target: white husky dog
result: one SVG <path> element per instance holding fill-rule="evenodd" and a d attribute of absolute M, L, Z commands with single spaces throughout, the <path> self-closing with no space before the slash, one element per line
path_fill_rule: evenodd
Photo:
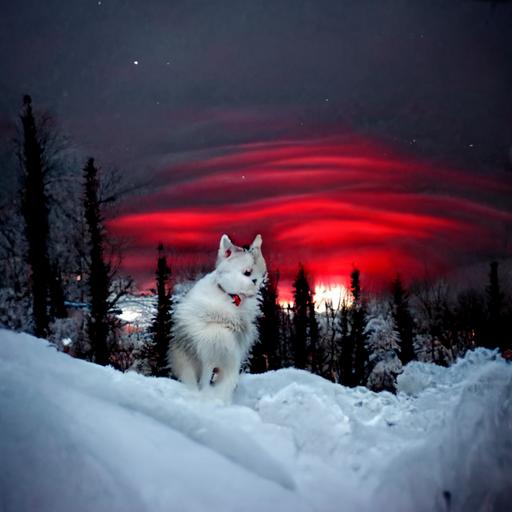
<path fill-rule="evenodd" d="M 247 356 L 257 336 L 255 321 L 259 313 L 258 294 L 266 275 L 266 264 L 261 251 L 262 239 L 260 235 L 256 236 L 250 247 L 244 248 L 234 245 L 227 235 L 223 235 L 220 242 L 215 270 L 198 281 L 175 307 L 171 341 L 168 354 L 169 365 L 174 375 L 190 388 L 203 391 L 226 402 L 230 401 L 238 380 L 241 364 Z"/>

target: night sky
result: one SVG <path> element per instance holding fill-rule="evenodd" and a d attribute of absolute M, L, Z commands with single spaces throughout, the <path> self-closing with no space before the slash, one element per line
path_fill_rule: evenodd
<path fill-rule="evenodd" d="M 157 242 L 165 242 L 176 270 L 212 266 L 219 237 L 224 232 L 243 245 L 260 231 L 264 239 L 264 251 L 274 268 L 279 268 L 284 284 L 289 283 L 301 260 L 317 282 L 345 281 L 355 264 L 370 283 L 384 283 L 399 271 L 406 278 L 435 274 L 511 255 L 512 222 L 512 3 L 445 0 L 232 1 L 37 1 L 3 2 L 0 19 L 0 133 L 5 141 L 11 137 L 23 94 L 30 93 L 35 103 L 51 111 L 83 156 L 94 156 L 102 167 L 119 167 L 129 183 L 141 183 L 140 192 L 128 198 L 110 225 L 113 233 L 130 241 L 124 267 L 145 287 L 152 278 Z"/>

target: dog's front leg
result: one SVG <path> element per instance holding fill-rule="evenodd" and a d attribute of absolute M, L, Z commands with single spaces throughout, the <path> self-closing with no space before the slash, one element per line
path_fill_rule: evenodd
<path fill-rule="evenodd" d="M 238 381 L 238 374 L 228 373 L 223 376 L 222 380 L 220 380 L 213 390 L 215 396 L 221 400 L 226 404 L 230 404 L 232 400 L 233 393 L 237 385 Z"/>
<path fill-rule="evenodd" d="M 170 361 L 172 370 L 176 377 L 189 388 L 198 391 L 198 364 L 194 365 L 192 358 L 185 352 L 177 348 L 175 348 L 171 353 Z"/>
<path fill-rule="evenodd" d="M 215 368 L 211 365 L 203 365 L 202 371 L 200 379 L 199 386 L 201 390 L 205 390 L 209 388 L 215 383 L 217 375 L 218 368 Z M 213 377 L 215 373 L 215 378 Z"/>
<path fill-rule="evenodd" d="M 227 365 L 223 368 L 219 368 L 216 377 L 214 384 L 211 386 L 210 391 L 214 397 L 219 399 L 227 404 L 231 403 L 234 390 L 238 384 L 239 376 L 239 370 L 240 364 L 238 360 L 232 363 Z"/>

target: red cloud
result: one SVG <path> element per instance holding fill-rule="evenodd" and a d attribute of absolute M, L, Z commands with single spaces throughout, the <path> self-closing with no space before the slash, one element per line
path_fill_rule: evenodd
<path fill-rule="evenodd" d="M 226 231 L 241 243 L 248 243 L 257 231 L 264 235 L 264 251 L 274 268 L 280 269 L 284 284 L 290 283 L 299 261 L 306 264 L 313 278 L 325 282 L 349 274 L 353 265 L 360 268 L 369 281 L 382 284 L 398 271 L 406 277 L 412 277 L 425 271 L 440 272 L 476 258 L 486 258 L 497 253 L 512 219 L 511 210 L 497 208 L 481 197 L 503 198 L 511 192 L 511 184 L 503 179 L 485 177 L 456 170 L 440 168 L 399 156 L 388 149 L 362 141 L 343 142 L 319 141 L 303 143 L 289 142 L 249 145 L 238 148 L 229 154 L 191 163 L 162 172 L 159 177 L 163 182 L 162 189 L 129 212 L 109 224 L 116 235 L 131 238 L 134 247 L 124 264 L 127 269 L 148 283 L 154 264 L 154 247 L 162 240 L 171 251 L 171 258 L 176 270 L 192 265 L 212 266 L 219 236 Z"/>

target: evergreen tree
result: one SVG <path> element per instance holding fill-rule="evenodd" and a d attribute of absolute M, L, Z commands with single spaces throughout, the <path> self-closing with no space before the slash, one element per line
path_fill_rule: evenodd
<path fill-rule="evenodd" d="M 278 301 L 278 292 L 279 272 L 269 272 L 267 278 L 261 291 L 260 303 L 261 315 L 258 320 L 259 342 L 253 347 L 250 365 L 250 369 L 251 373 L 262 373 L 270 370 L 274 370 L 282 367 L 282 363 L 279 351 L 280 346 L 281 324 L 281 313 Z"/>
<path fill-rule="evenodd" d="M 294 364 L 296 368 L 305 369 L 307 365 L 308 347 L 308 332 L 310 312 L 310 304 L 313 300 L 311 290 L 304 267 L 301 263 L 293 285 L 294 306 L 293 311 L 293 327 L 292 344 L 294 356 Z"/>
<path fill-rule="evenodd" d="M 90 158 L 84 169 L 84 213 L 89 236 L 89 266 L 88 283 L 90 298 L 90 313 L 87 330 L 92 352 L 91 359 L 98 364 L 107 365 L 109 361 L 109 350 L 108 346 L 109 336 L 112 330 L 112 321 L 109 317 L 110 304 L 109 300 L 111 279 L 110 272 L 110 265 L 105 258 L 105 241 L 106 235 L 104 225 L 104 218 L 101 211 L 101 203 L 99 195 L 99 184 L 98 171 L 94 164 L 94 159 Z"/>
<path fill-rule="evenodd" d="M 498 272 L 498 262 L 495 261 L 490 264 L 489 283 L 487 289 L 487 339 L 484 344 L 490 348 L 504 348 L 505 340 L 505 333 L 503 327 L 504 299 L 504 295 L 501 290 Z"/>
<path fill-rule="evenodd" d="M 368 355 L 366 347 L 366 336 L 365 332 L 366 316 L 366 305 L 362 297 L 360 282 L 360 270 L 354 269 L 351 274 L 351 292 L 353 297 L 353 301 L 350 313 L 351 331 L 350 336 L 351 336 L 354 349 L 354 363 L 351 386 L 364 385 L 365 381 L 365 376 L 368 360 Z"/>
<path fill-rule="evenodd" d="M 135 350 L 134 357 L 135 363 L 134 368 L 139 373 L 146 376 L 155 376 L 157 373 L 158 366 L 156 345 L 153 334 L 150 332 L 139 348 Z"/>
<path fill-rule="evenodd" d="M 45 189 L 44 177 L 45 173 L 44 148 L 39 138 L 33 111 L 31 97 L 26 94 L 23 99 L 23 109 L 21 115 L 23 142 L 20 151 L 20 160 L 23 168 L 22 191 L 22 212 L 28 249 L 27 261 L 31 271 L 31 281 L 34 327 L 35 335 L 42 337 L 47 336 L 50 317 L 48 309 L 50 292 L 51 270 L 48 251 L 49 221 L 48 199 Z"/>
<path fill-rule="evenodd" d="M 151 327 L 152 337 L 151 344 L 155 352 L 154 361 L 153 375 L 158 376 L 168 376 L 169 373 L 167 361 L 167 355 L 171 338 L 172 316 L 172 291 L 170 283 L 171 271 L 168 265 L 163 245 L 160 243 L 157 248 L 158 252 L 156 275 L 157 307 L 156 314 Z"/>
<path fill-rule="evenodd" d="M 415 358 L 413 344 L 413 334 L 414 324 L 412 315 L 410 311 L 409 302 L 409 297 L 407 291 L 404 287 L 399 275 L 395 279 L 392 284 L 392 314 L 400 339 L 399 343 L 400 349 L 399 356 L 403 366 Z"/>

